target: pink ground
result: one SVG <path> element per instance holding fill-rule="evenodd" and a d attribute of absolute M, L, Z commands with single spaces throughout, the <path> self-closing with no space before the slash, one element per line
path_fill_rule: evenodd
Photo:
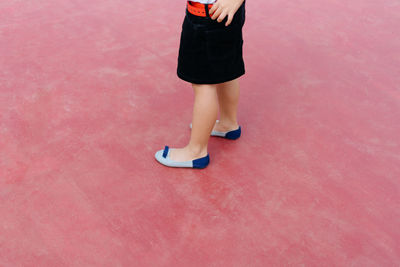
<path fill-rule="evenodd" d="M 244 28 L 244 55 L 247 73 L 241 80 L 239 122 L 243 129 L 243 136 L 236 141 L 211 138 L 209 149 L 212 163 L 204 170 L 166 168 L 155 161 L 153 153 L 167 145 L 177 147 L 185 145 L 189 138 L 193 96 L 192 88 L 176 76 L 178 46 L 185 5 L 183 0 L 164 1 L 110 0 L 87 1 L 67 0 L 43 0 L 29 1 L 9 0 L 0 2 L 0 266 L 347 266 L 400 266 L 400 3 L 396 0 L 352 0 L 308 1 L 248 0 L 246 24 Z"/>

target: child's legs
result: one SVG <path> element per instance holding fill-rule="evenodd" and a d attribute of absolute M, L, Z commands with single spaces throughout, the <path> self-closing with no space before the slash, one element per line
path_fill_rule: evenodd
<path fill-rule="evenodd" d="M 189 144 L 183 148 L 171 150 L 170 159 L 178 161 L 187 161 L 206 156 L 207 154 L 207 148 L 210 135 L 218 115 L 218 105 L 217 84 L 192 84 L 194 91 L 195 98 L 193 107 L 192 128 Z"/>
<path fill-rule="evenodd" d="M 239 98 L 239 77 L 237 79 L 230 81 L 224 83 L 218 84 L 217 88 L 218 98 L 220 110 L 219 129 L 223 131 L 236 129 L 238 127 L 237 120 L 237 113 Z"/>
<path fill-rule="evenodd" d="M 201 152 L 207 151 L 207 146 L 210 135 L 218 115 L 218 104 L 217 85 L 213 84 L 191 84 L 194 90 L 195 98 L 193 110 L 192 127 L 191 136 L 189 146 L 195 150 L 197 149 L 203 151 Z"/>

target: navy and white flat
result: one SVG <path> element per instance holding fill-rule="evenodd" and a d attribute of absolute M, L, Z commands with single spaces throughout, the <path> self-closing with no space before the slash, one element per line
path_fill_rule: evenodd
<path fill-rule="evenodd" d="M 239 126 L 238 129 L 230 131 L 222 132 L 217 131 L 213 131 L 211 132 L 211 136 L 223 137 L 224 138 L 232 140 L 238 139 L 241 135 L 241 126 Z M 190 124 L 190 128 L 192 128 L 192 124 Z M 219 121 L 218 119 L 217 122 Z"/>
<path fill-rule="evenodd" d="M 189 161 L 178 162 L 178 161 L 171 160 L 169 156 L 170 154 L 170 150 L 168 146 L 165 146 L 164 150 L 160 150 L 155 153 L 155 157 L 157 161 L 166 166 L 173 167 L 177 167 L 196 168 L 201 169 L 206 167 L 209 163 L 210 159 L 209 158 L 209 154 L 207 154 L 207 156 L 193 160 Z"/>

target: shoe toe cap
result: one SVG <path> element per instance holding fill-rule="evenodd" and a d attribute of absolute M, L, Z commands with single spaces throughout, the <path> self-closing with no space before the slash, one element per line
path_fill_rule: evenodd
<path fill-rule="evenodd" d="M 155 153 L 155 157 L 158 161 L 162 161 L 164 159 L 162 155 L 163 155 L 163 150 L 160 150 Z"/>

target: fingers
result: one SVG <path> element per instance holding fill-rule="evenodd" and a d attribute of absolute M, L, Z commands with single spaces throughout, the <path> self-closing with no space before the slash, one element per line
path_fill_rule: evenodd
<path fill-rule="evenodd" d="M 209 12 L 209 13 L 214 15 L 210 16 L 212 17 L 210 18 L 214 20 L 219 17 L 222 12 L 222 9 L 217 7 L 215 11 L 216 12 Z M 211 7 L 214 8 L 214 7 L 215 6 Z"/>
<path fill-rule="evenodd" d="M 231 21 L 232 23 L 233 18 L 233 14 L 231 13 L 228 14 L 228 19 L 225 25 L 226 26 L 230 25 Z"/>
<path fill-rule="evenodd" d="M 227 22 L 225 23 L 225 27 L 226 26 L 230 25 L 233 19 L 235 11 L 234 9 L 238 9 L 236 8 L 230 8 L 222 5 L 221 3 L 215 2 L 211 8 L 210 8 L 209 12 L 211 19 L 215 20 L 216 18 L 219 23 L 223 21 L 226 18 L 224 17 L 228 17 Z"/>
<path fill-rule="evenodd" d="M 218 22 L 222 22 L 225 18 L 227 16 L 227 12 L 225 11 L 223 11 L 220 16 L 219 16 L 217 20 Z"/>
<path fill-rule="evenodd" d="M 209 10 L 209 14 L 213 14 L 218 7 L 218 4 L 216 3 L 214 4 L 213 5 Z"/>
<path fill-rule="evenodd" d="M 217 8 L 215 12 L 213 14 L 212 9 L 213 7 L 214 9 L 214 6 L 211 8 L 209 13 L 212 14 L 211 19 L 215 20 L 216 18 L 219 23 L 223 21 L 228 14 L 228 12 L 227 11 L 222 9 L 223 8 Z"/>

